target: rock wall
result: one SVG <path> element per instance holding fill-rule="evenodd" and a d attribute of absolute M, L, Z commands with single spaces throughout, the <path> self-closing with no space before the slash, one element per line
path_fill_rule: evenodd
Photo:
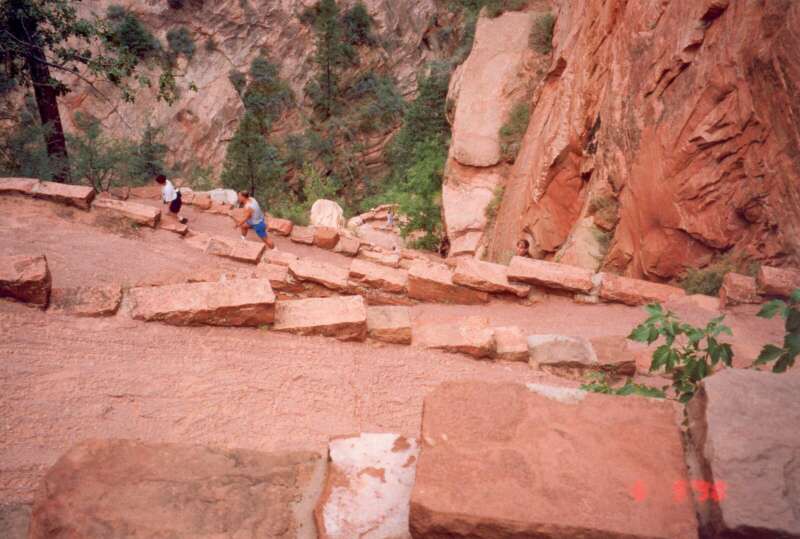
<path fill-rule="evenodd" d="M 463 68 L 461 90 L 457 95 L 453 145 L 444 192 L 444 214 L 451 242 L 464 252 L 485 251 L 491 260 L 507 258 L 519 236 L 531 240 L 533 256 L 650 279 L 668 279 L 678 275 L 688 266 L 704 266 L 720 253 L 731 252 L 778 264 L 798 263 L 800 204 L 800 37 L 794 29 L 800 27 L 800 3 L 784 0 L 695 0 L 587 1 L 553 0 L 553 12 L 557 17 L 549 66 L 541 81 L 534 81 L 529 125 L 515 163 L 506 169 L 475 161 L 471 170 L 459 171 L 461 149 L 497 144 L 497 140 L 470 135 L 472 142 L 460 140 L 460 113 L 469 114 L 465 80 L 485 34 L 492 28 L 480 21 L 475 49 Z M 479 205 L 485 205 L 486 193 L 469 194 L 487 183 L 506 187 L 496 220 L 488 231 Z M 456 189 L 467 193 L 469 216 L 463 215 L 465 207 L 450 194 Z M 509 106 L 508 94 L 501 91 L 497 111 Z M 493 126 L 479 110 L 470 121 Z M 458 240 L 468 231 L 470 238 L 463 250 Z M 494 90 L 505 87 L 499 75 Z M 518 38 L 504 35 L 505 44 Z M 528 31 L 521 23 L 514 32 Z M 494 25 L 514 14 L 505 14 Z"/>
<path fill-rule="evenodd" d="M 280 75 L 291 87 L 299 104 L 274 127 L 278 137 L 301 127 L 300 118 L 304 103 L 303 87 L 313 75 L 314 34 L 310 28 L 299 23 L 299 15 L 313 0 L 223 0 L 219 1 L 187 0 L 183 9 L 170 9 L 166 0 L 154 2 L 89 0 L 82 3 L 82 12 L 103 15 L 110 3 L 121 5 L 137 15 L 165 46 L 167 30 L 182 25 L 189 29 L 196 43 L 196 50 L 193 59 L 179 58 L 176 77 L 182 92 L 177 102 L 170 106 L 155 99 L 155 90 L 143 90 L 137 93 L 135 103 L 125 104 L 110 84 L 96 84 L 97 91 L 82 81 L 75 81 L 74 90 L 60 101 L 63 119 L 67 130 L 73 129 L 72 115 L 77 111 L 89 112 L 101 119 L 112 134 L 125 137 L 138 137 L 147 123 L 164 127 L 163 136 L 170 149 L 172 162 L 209 166 L 218 171 L 224 158 L 226 143 L 232 137 L 243 111 L 241 101 L 228 79 L 231 69 L 246 72 L 252 60 L 262 52 L 280 67 Z M 375 22 L 374 32 L 387 46 L 361 50 L 360 69 L 373 69 L 394 74 L 401 93 L 409 97 L 416 90 L 416 74 L 426 62 L 439 56 L 438 43 L 430 34 L 437 23 L 437 6 L 435 0 L 365 0 L 366 5 Z M 373 166 L 387 137 L 378 136 L 366 141 L 366 161 Z M 339 1 L 343 11 L 356 0 Z M 191 81 L 197 86 L 197 93 L 187 88 Z M 214 43 L 213 48 L 206 46 L 210 40 Z M 157 73 L 152 77 L 157 86 Z"/>

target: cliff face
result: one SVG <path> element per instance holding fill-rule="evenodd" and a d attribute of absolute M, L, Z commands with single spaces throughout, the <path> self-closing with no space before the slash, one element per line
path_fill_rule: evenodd
<path fill-rule="evenodd" d="M 182 90 L 179 100 L 171 106 L 155 100 L 155 91 L 145 89 L 137 93 L 136 102 L 131 104 L 122 103 L 112 86 L 100 84 L 96 86 L 109 100 L 79 80 L 74 83 L 74 90 L 60 101 L 66 129 L 72 129 L 72 116 L 77 111 L 89 112 L 100 118 L 111 134 L 123 137 L 138 137 L 145 125 L 163 126 L 164 141 L 170 146 L 172 160 L 177 163 L 194 163 L 219 170 L 224 157 L 226 144 L 233 134 L 243 111 L 241 101 L 227 77 L 231 70 L 246 72 L 252 60 L 262 52 L 280 68 L 280 75 L 290 86 L 300 107 L 293 108 L 274 128 L 278 136 L 300 127 L 300 112 L 304 103 L 304 87 L 314 73 L 314 32 L 298 20 L 303 9 L 314 4 L 314 0 L 225 0 L 217 1 L 187 0 L 183 8 L 170 9 L 166 0 L 143 2 L 128 0 L 86 0 L 80 9 L 103 15 L 110 4 L 121 5 L 136 15 L 164 45 L 167 30 L 183 25 L 189 29 L 196 43 L 196 51 L 190 62 L 180 56 L 175 78 Z M 388 46 L 362 50 L 359 69 L 370 69 L 394 75 L 401 93 L 411 95 L 416 90 L 416 73 L 428 61 L 439 56 L 438 45 L 429 33 L 436 20 L 437 10 L 434 0 L 366 0 L 365 4 L 375 23 L 374 33 Z M 372 147 L 385 143 L 385 136 L 376 136 L 366 144 L 367 160 L 381 153 Z M 353 4 L 355 0 L 339 2 L 343 10 Z M 191 81 L 198 87 L 197 93 L 187 88 Z"/>
<path fill-rule="evenodd" d="M 507 258 L 519 236 L 531 240 L 533 255 L 578 265 L 657 279 L 673 278 L 689 266 L 703 265 L 723 251 L 778 263 L 796 263 L 800 245 L 800 53 L 800 3 L 790 1 L 724 0 L 618 0 L 578 2 L 563 0 L 551 3 L 556 22 L 549 66 L 539 82 L 535 70 L 516 72 L 532 79 L 531 116 L 517 159 L 511 167 L 493 163 L 498 141 L 474 134 L 460 141 L 460 115 L 475 110 L 489 131 L 488 114 L 469 102 L 487 96 L 484 106 L 506 111 L 514 100 L 505 71 L 498 66 L 491 91 L 468 90 L 472 55 L 462 68 L 460 88 L 452 92 L 456 102 L 454 136 L 445 188 L 444 213 L 450 235 L 461 253 L 484 252 L 492 259 Z M 483 209 L 495 184 L 506 188 L 495 220 L 487 230 Z M 528 26 L 511 22 L 524 14 L 508 14 L 496 20 L 509 34 L 504 41 L 509 47 Z M 474 219 L 465 225 L 464 206 L 448 192 L 479 192 L 481 197 L 467 196 L 478 209 L 468 208 Z M 474 54 L 480 54 L 480 42 L 492 39 L 492 26 L 479 23 Z M 494 146 L 479 153 L 488 159 L 464 159 L 460 148 L 479 148 Z"/>

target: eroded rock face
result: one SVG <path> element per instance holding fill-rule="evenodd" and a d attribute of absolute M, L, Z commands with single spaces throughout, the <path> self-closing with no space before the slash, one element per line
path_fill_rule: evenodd
<path fill-rule="evenodd" d="M 10 256 L 0 256 L 0 297 L 9 298 L 43 308 L 47 306 L 51 292 L 52 280 L 45 256 L 12 255 Z"/>
<path fill-rule="evenodd" d="M 690 435 L 707 483 L 716 487 L 713 492 L 719 500 L 705 499 L 707 520 L 704 524 L 718 537 L 800 537 L 800 428 L 800 410 L 796 405 L 800 379 L 793 374 L 778 374 L 739 369 L 725 369 L 701 381 L 701 389 L 688 404 Z"/>
<path fill-rule="evenodd" d="M 325 462 L 318 454 L 310 452 L 262 453 L 243 450 L 219 450 L 198 446 L 147 443 L 125 440 L 94 440 L 81 443 L 62 456 L 44 477 L 34 503 L 29 534 L 30 539 L 65 537 L 213 537 L 231 539 L 242 537 L 261 537 L 273 539 L 316 538 L 312 512 L 323 482 Z"/>
<path fill-rule="evenodd" d="M 597 214 L 599 208 L 616 206 L 617 216 L 595 220 L 600 226 L 615 225 L 603 267 L 629 276 L 662 279 L 678 276 L 688 266 L 703 266 L 715 252 L 729 250 L 765 261 L 797 265 L 800 219 L 796 208 L 800 190 L 800 163 L 797 159 L 800 140 L 794 119 L 800 114 L 800 93 L 796 89 L 800 74 L 800 35 L 795 30 L 800 22 L 800 4 L 793 2 L 737 2 L 726 0 L 651 2 L 612 1 L 556 2 L 552 58 L 546 76 L 534 93 L 531 117 L 521 150 L 507 178 L 504 196 L 489 243 L 490 255 L 498 260 L 521 235 L 531 238 L 535 252 L 550 257 L 558 251 L 585 217 Z"/>
<path fill-rule="evenodd" d="M 459 382 L 443 383 L 425 399 L 421 439 L 422 446 L 411 503 L 410 526 L 414 538 L 464 537 L 494 539 L 500 537 L 571 537 L 688 538 L 697 537 L 695 514 L 691 499 L 673 500 L 673 482 L 687 479 L 680 431 L 673 406 L 668 402 L 638 397 L 615 397 L 550 386 Z"/>

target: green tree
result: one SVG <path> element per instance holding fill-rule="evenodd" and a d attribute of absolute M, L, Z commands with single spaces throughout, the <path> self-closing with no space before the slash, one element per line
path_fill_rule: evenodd
<path fill-rule="evenodd" d="M 55 159 L 51 158 L 48 154 L 45 142 L 50 127 L 41 125 L 35 103 L 32 97 L 28 96 L 20 110 L 12 110 L 13 116 L 4 119 L 16 121 L 16 128 L 3 131 L 0 147 L 0 175 L 38 178 L 44 180 L 52 181 L 60 170 L 62 165 Z"/>
<path fill-rule="evenodd" d="M 77 128 L 77 132 L 67 137 L 68 145 L 71 155 L 71 176 L 75 179 L 85 179 L 97 192 L 108 191 L 111 187 L 124 181 L 129 172 L 126 167 L 130 166 L 133 149 L 129 141 L 116 141 L 104 136 L 99 120 L 89 115 L 80 112 L 75 115 L 74 122 Z"/>
<path fill-rule="evenodd" d="M 162 131 L 161 129 L 147 125 L 138 144 L 133 151 L 130 159 L 130 163 L 127 181 L 131 184 L 143 184 L 149 182 L 158 174 L 168 174 L 168 169 L 165 163 L 166 155 L 169 149 L 160 139 Z"/>
<path fill-rule="evenodd" d="M 276 148 L 268 143 L 260 129 L 261 123 L 252 113 L 246 112 L 238 127 L 234 136 L 227 147 L 221 180 L 224 186 L 238 191 L 248 190 L 252 195 L 271 202 L 280 191 L 281 182 L 285 172 L 282 161 Z"/>
<path fill-rule="evenodd" d="M 339 92 L 340 71 L 354 59 L 354 51 L 348 42 L 344 40 L 339 6 L 335 0 L 320 0 L 316 6 L 313 21 L 316 37 L 315 59 L 318 69 L 317 75 L 307 88 L 307 92 L 324 120 L 336 112 Z"/>
<path fill-rule="evenodd" d="M 32 86 L 41 125 L 46 127 L 44 134 L 47 153 L 57 162 L 67 163 L 67 147 L 58 105 L 58 98 L 69 91 L 67 85 L 51 75 L 51 70 L 82 76 L 83 72 L 104 79 L 121 88 L 126 99 L 133 100 L 133 90 L 126 81 L 133 75 L 141 60 L 137 54 L 115 42 L 113 29 L 106 20 L 79 18 L 74 2 L 67 0 L 4 0 L 0 5 L 0 64 L 5 76 L 14 80 L 21 86 Z M 159 83 L 159 97 L 169 100 L 174 99 L 174 79 L 171 73 L 163 73 Z M 68 173 L 64 167 L 55 173 L 55 179 L 68 180 Z M 136 76 L 141 85 L 149 85 L 150 81 L 144 76 Z"/>
<path fill-rule="evenodd" d="M 267 129 L 273 121 L 277 120 L 285 109 L 293 103 L 294 97 L 290 88 L 279 76 L 278 67 L 265 57 L 260 55 L 253 60 L 248 73 L 249 77 L 249 84 L 233 74 L 230 77 L 232 84 L 237 85 L 242 88 L 239 92 L 246 110 L 254 114 L 261 124 L 262 129 Z"/>

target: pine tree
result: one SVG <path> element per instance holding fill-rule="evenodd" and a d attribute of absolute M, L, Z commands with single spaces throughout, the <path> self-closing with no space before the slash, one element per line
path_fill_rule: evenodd
<path fill-rule="evenodd" d="M 316 34 L 316 48 L 315 57 L 318 68 L 318 75 L 307 90 L 324 120 L 335 114 L 339 91 L 339 73 L 344 66 L 353 61 L 354 57 L 354 50 L 343 38 L 343 32 L 340 17 L 340 10 L 335 0 L 321 0 L 317 5 L 313 20 Z"/>
<path fill-rule="evenodd" d="M 261 123 L 253 113 L 246 112 L 227 148 L 221 179 L 224 186 L 238 191 L 248 190 L 253 196 L 270 201 L 280 192 L 281 181 L 285 172 L 283 165 L 276 148 L 268 143 L 260 129 Z"/>

